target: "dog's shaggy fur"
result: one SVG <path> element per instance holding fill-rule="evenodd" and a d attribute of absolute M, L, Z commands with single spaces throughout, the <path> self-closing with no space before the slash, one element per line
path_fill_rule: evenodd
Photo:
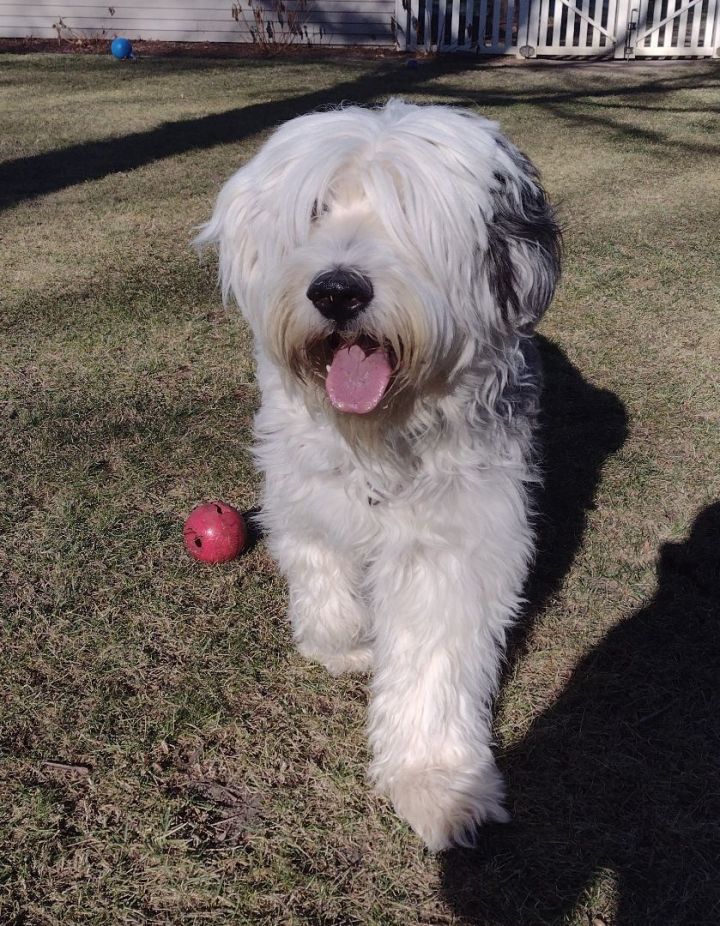
<path fill-rule="evenodd" d="M 468 112 L 393 100 L 377 111 L 353 107 L 296 118 L 277 130 L 257 155 L 226 183 L 198 242 L 218 244 L 223 292 L 236 300 L 253 330 L 262 403 L 256 422 L 257 460 L 266 477 L 261 517 L 272 549 L 289 584 L 290 618 L 299 651 L 335 672 L 373 669 L 369 725 L 373 780 L 432 850 L 468 843 L 481 821 L 504 820 L 503 786 L 491 753 L 491 711 L 507 629 L 516 614 L 533 547 L 527 488 L 537 477 L 532 443 L 540 378 L 531 331 L 552 298 L 559 271 L 559 231 L 535 170 L 494 124 Z"/>

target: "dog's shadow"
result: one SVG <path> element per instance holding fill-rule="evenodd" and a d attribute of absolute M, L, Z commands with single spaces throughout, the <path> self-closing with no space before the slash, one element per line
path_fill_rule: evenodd
<path fill-rule="evenodd" d="M 588 512 L 594 507 L 596 492 L 604 462 L 622 446 L 627 436 L 627 414 L 623 404 L 614 393 L 594 386 L 583 377 L 557 345 L 541 336 L 536 336 L 536 343 L 541 356 L 544 378 L 539 435 L 542 452 L 543 484 L 535 499 L 536 517 L 537 557 L 524 593 L 528 606 L 509 643 L 509 666 L 522 654 L 526 637 L 536 616 L 559 589 L 582 544 Z"/>
<path fill-rule="evenodd" d="M 567 922 L 578 905 L 598 915 L 608 911 L 593 908 L 594 890 L 616 909 L 611 921 L 617 926 L 717 923 L 720 910 L 720 502 L 700 512 L 685 543 L 664 544 L 658 561 L 658 590 L 650 602 L 620 624 L 581 663 L 560 699 L 533 723 L 527 735 L 499 758 L 507 779 L 513 823 L 482 829 L 477 849 L 448 851 L 441 859 L 444 898 L 462 923 L 482 926 L 519 926 Z M 601 464 L 625 440 L 626 416 L 618 398 L 587 383 L 555 346 L 543 341 L 548 383 L 544 423 L 547 452 L 547 488 L 543 497 L 539 560 L 530 585 L 529 623 L 558 588 L 581 543 L 586 511 L 592 506 Z M 523 630 L 515 640 L 515 658 L 523 651 Z"/>

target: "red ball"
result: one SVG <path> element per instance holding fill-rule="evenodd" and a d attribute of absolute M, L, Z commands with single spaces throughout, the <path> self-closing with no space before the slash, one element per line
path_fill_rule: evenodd
<path fill-rule="evenodd" d="M 218 563 L 230 561 L 238 556 L 244 547 L 247 539 L 247 530 L 241 513 L 234 508 L 220 501 L 200 505 L 193 510 L 185 522 L 183 533 L 185 545 L 191 556 L 200 561 L 208 563 Z"/>

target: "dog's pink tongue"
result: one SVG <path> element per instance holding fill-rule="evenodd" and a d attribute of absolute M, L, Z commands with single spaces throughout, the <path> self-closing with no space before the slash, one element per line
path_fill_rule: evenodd
<path fill-rule="evenodd" d="M 340 411 L 361 414 L 369 413 L 378 405 L 386 390 L 392 373 L 392 369 L 387 353 L 380 349 L 368 354 L 358 345 L 340 348 L 335 354 L 326 377 L 326 391 L 334 408 Z"/>

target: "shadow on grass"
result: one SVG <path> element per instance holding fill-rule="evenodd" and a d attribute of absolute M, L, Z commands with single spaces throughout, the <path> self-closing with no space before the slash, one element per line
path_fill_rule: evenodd
<path fill-rule="evenodd" d="M 621 143 L 630 140 L 643 143 L 643 151 L 650 155 L 655 147 L 656 155 L 666 158 L 668 148 L 696 155 L 715 157 L 720 155 L 720 145 L 699 143 L 678 139 L 671 139 L 659 131 L 625 123 L 620 120 L 613 120 L 608 116 L 590 112 L 571 111 L 566 107 L 547 105 L 546 110 L 549 116 L 565 121 L 578 130 L 601 129 L 610 137 Z M 625 110 L 636 108 L 630 105 Z M 708 111 L 702 115 L 711 115 Z M 694 109 L 685 112 L 696 112 Z"/>
<path fill-rule="evenodd" d="M 661 79 L 654 78 L 634 84 L 606 82 L 602 85 L 593 85 L 585 74 L 578 80 L 572 80 L 566 87 L 548 92 L 546 87 L 537 91 L 499 92 L 490 90 L 482 93 L 482 104 L 487 107 L 531 105 L 544 111 L 548 117 L 581 132 L 602 130 L 609 140 L 621 144 L 632 141 L 641 143 L 646 154 L 664 159 L 669 152 L 683 152 L 694 155 L 715 157 L 720 154 L 720 146 L 711 143 L 714 137 L 708 130 L 706 142 L 684 137 L 669 137 L 665 131 L 613 118 L 602 110 L 621 110 L 626 114 L 656 114 L 671 113 L 711 117 L 719 111 L 716 107 L 693 105 L 670 107 L 658 105 L 675 92 L 720 89 L 720 72 L 703 70 L 678 76 L 671 75 Z M 439 92 L 447 96 L 449 102 L 473 106 L 477 96 L 466 86 L 445 82 Z M 647 105 L 650 100 L 656 105 Z"/>
<path fill-rule="evenodd" d="M 599 878 L 617 900 L 616 926 L 715 925 L 720 914 L 720 669 L 720 502 L 699 513 L 686 542 L 664 544 L 658 561 L 658 590 L 650 602 L 620 624 L 582 661 L 563 694 L 532 726 L 526 737 L 499 759 L 510 789 L 513 823 L 481 830 L 478 849 L 450 851 L 442 857 L 443 895 L 462 923 L 477 926 L 522 926 L 564 922 L 578 904 L 586 905 Z M 625 418 L 617 398 L 587 385 L 555 348 L 545 342 L 544 351 L 549 362 L 546 429 L 549 467 L 539 563 L 529 591 L 534 602 L 529 621 L 560 583 L 577 550 L 602 459 L 624 438 Z"/>
<path fill-rule="evenodd" d="M 364 103 L 386 95 L 390 91 L 396 93 L 416 91 L 419 85 L 440 73 L 457 72 L 470 68 L 474 64 L 450 61 L 435 63 L 424 68 L 421 73 L 383 65 L 362 77 L 340 83 L 329 89 L 324 89 L 282 99 L 232 108 L 221 113 L 164 123 L 155 128 L 118 137 L 80 143 L 40 154 L 8 161 L 0 165 L 0 209 L 81 183 L 99 179 L 114 173 L 132 170 L 165 158 L 192 151 L 209 149 L 217 145 L 240 142 L 253 137 L 300 114 L 326 106 L 335 105 L 347 100 Z"/>
<path fill-rule="evenodd" d="M 247 535 L 247 540 L 244 549 L 245 555 L 255 549 L 265 536 L 259 520 L 259 516 L 261 512 L 261 506 L 254 506 L 241 512 L 246 525 Z"/>
<path fill-rule="evenodd" d="M 697 89 L 717 85 L 704 69 L 684 75 L 597 87 L 582 75 L 565 89 L 549 93 L 545 90 L 509 91 L 471 85 L 453 86 L 433 84 L 434 78 L 484 69 L 475 58 L 446 56 L 437 58 L 410 72 L 397 62 L 381 64 L 369 73 L 326 89 L 301 94 L 290 98 L 232 108 L 220 113 L 165 123 L 148 130 L 99 140 L 82 142 L 43 153 L 6 161 L 0 165 L 0 209 L 85 182 L 100 179 L 114 173 L 129 171 L 172 156 L 224 144 L 244 141 L 303 113 L 347 101 L 365 105 L 393 94 L 430 95 L 455 103 L 474 105 L 480 100 L 485 108 L 529 104 L 552 111 L 555 104 L 569 104 L 591 97 L 661 96 L 680 89 Z M 672 146 L 685 144 L 662 138 L 654 133 L 647 133 L 649 140 Z M 716 152 L 711 146 L 693 146 L 688 143 L 688 149 L 705 154 Z M 608 126 L 615 135 L 631 129 L 608 122 Z M 596 126 L 602 118 L 589 116 L 585 118 Z M 191 66 L 183 61 L 177 68 L 186 72 Z M 565 119 L 568 114 L 563 111 L 553 113 Z M 568 63 L 569 74 L 577 63 Z"/>
<path fill-rule="evenodd" d="M 544 383 L 541 407 L 540 436 L 542 451 L 543 485 L 536 499 L 537 558 L 524 594 L 529 606 L 509 642 L 509 660 L 510 666 L 522 655 L 527 635 L 536 616 L 560 588 L 582 544 L 588 511 L 592 510 L 602 468 L 608 457 L 622 447 L 627 436 L 627 413 L 621 400 L 613 393 L 590 384 L 557 346 L 539 335 L 537 341 L 543 365 Z"/>

